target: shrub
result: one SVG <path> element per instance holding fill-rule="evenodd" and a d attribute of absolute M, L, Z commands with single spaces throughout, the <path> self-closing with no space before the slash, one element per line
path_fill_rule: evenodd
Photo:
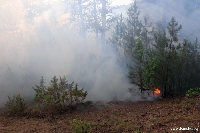
<path fill-rule="evenodd" d="M 20 94 L 16 95 L 13 95 L 13 97 L 9 97 L 8 95 L 8 99 L 9 99 L 5 105 L 6 108 L 10 116 L 11 115 L 19 115 L 23 114 L 27 107 L 27 106 L 24 100 L 20 95 Z"/>
<path fill-rule="evenodd" d="M 141 131 L 138 130 L 134 131 L 134 133 L 141 133 L 139 132 Z"/>
<path fill-rule="evenodd" d="M 196 88 L 198 87 L 194 88 L 190 88 L 186 93 L 186 96 L 189 97 L 195 96 L 199 94 L 200 90 L 200 88 Z"/>
<path fill-rule="evenodd" d="M 87 122 L 82 121 L 81 119 L 79 120 L 74 119 L 74 120 L 70 122 L 70 124 L 72 128 L 74 133 L 89 133 L 91 128 L 91 124 Z"/>
<path fill-rule="evenodd" d="M 40 81 L 40 86 L 36 85 L 36 88 L 33 87 L 36 93 L 34 100 L 40 105 L 44 106 L 44 107 L 49 109 L 49 108 L 58 110 L 62 110 L 66 108 L 67 106 L 71 106 L 76 105 L 80 103 L 85 99 L 87 95 L 87 91 L 84 91 L 84 88 L 80 89 L 78 89 L 78 85 L 77 83 L 74 87 L 74 82 L 70 83 L 70 84 L 66 82 L 66 77 L 60 78 L 59 83 L 58 80 L 55 75 L 50 82 L 50 86 L 47 87 L 43 84 L 45 83 L 43 77 L 42 78 Z"/>

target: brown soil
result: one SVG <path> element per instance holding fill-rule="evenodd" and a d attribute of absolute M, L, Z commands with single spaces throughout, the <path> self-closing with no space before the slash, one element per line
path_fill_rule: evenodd
<path fill-rule="evenodd" d="M 151 133 L 156 133 L 179 132 L 195 132 L 191 130 L 189 131 L 178 130 L 176 131 L 172 131 L 171 128 L 187 128 L 187 127 L 200 129 L 200 96 L 196 96 L 198 97 L 190 98 L 164 99 L 151 102 L 150 101 L 140 102 L 119 102 L 121 101 L 107 103 L 99 102 L 94 105 L 83 105 L 71 113 L 67 112 L 61 115 L 44 115 L 38 111 L 33 109 L 29 109 L 27 114 L 22 117 L 11 117 L 3 115 L 0 116 L 0 133 L 34 133 L 32 132 L 41 133 L 65 133 L 72 132 L 72 127 L 71 129 L 70 122 L 74 119 L 80 119 L 91 124 L 91 133 L 114 133 L 129 132 L 138 133 L 142 132 Z"/>

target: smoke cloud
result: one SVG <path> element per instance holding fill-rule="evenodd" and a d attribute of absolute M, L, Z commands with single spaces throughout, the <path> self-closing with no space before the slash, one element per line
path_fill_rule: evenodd
<path fill-rule="evenodd" d="M 149 0 L 136 0 L 138 5 L 138 10 L 140 11 L 140 15 L 139 17 L 141 21 L 145 15 L 149 15 L 149 22 L 152 22 L 152 26 L 157 27 L 158 23 L 158 22 L 165 28 L 172 17 L 175 17 L 179 24 L 181 24 L 183 27 L 180 32 L 180 39 L 188 39 L 193 40 L 197 37 L 198 39 L 200 36 L 200 28 L 199 24 L 200 20 L 200 10 L 200 1 L 198 0 Z M 127 17 L 127 11 L 130 6 L 131 5 L 121 6 L 120 10 L 117 9 L 113 11 L 116 15 L 122 13 L 125 18 Z"/>
<path fill-rule="evenodd" d="M 180 32 L 180 39 L 189 39 L 193 40 L 197 37 L 198 39 L 200 36 L 200 32 L 199 34 L 200 27 L 198 26 L 200 21 L 200 18 L 198 17 L 200 14 L 200 1 L 198 0 L 189 1 L 185 0 L 153 0 L 146 2 L 148 1 L 142 0 L 138 0 L 138 5 L 139 9 L 141 12 L 141 16 L 148 15 L 149 15 L 150 22 L 154 22 L 153 23 L 160 21 L 163 26 L 166 27 L 168 23 L 171 19 L 173 16 L 178 22 L 180 26 L 180 23 L 183 27 L 181 31 Z"/>
<path fill-rule="evenodd" d="M 103 50 L 102 46 L 91 39 L 87 42 L 83 40 L 73 32 L 72 28 L 67 25 L 67 18 L 69 15 L 65 13 L 66 3 L 59 1 L 51 1 L 51 3 L 47 1 L 35 0 L 34 2 L 30 0 L 13 0 L 8 1 L 1 1 L 0 6 L 0 68 L 0 103 L 1 105 L 6 102 L 8 96 L 19 93 L 24 97 L 31 100 L 35 94 L 32 88 L 37 84 L 43 75 L 46 85 L 49 85 L 49 82 L 54 75 L 58 76 L 66 76 L 69 82 L 75 81 L 81 88 L 84 87 L 88 92 L 88 100 L 97 100 L 106 101 L 115 98 L 119 100 L 124 100 L 131 96 L 128 92 L 128 88 L 132 87 L 126 77 L 127 70 L 120 68 L 118 64 L 116 55 L 110 49 Z"/>

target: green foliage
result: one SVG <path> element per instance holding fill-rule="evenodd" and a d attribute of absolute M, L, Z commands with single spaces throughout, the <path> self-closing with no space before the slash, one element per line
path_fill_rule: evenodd
<path fill-rule="evenodd" d="M 144 75 L 144 71 L 146 60 L 146 53 L 149 48 L 148 44 L 151 43 L 152 39 L 153 27 L 151 31 L 151 23 L 147 22 L 149 21 L 149 17 L 147 15 L 145 16 L 143 21 L 139 19 L 140 11 L 138 10 L 138 6 L 136 1 L 134 1 L 128 10 L 127 13 L 128 16 L 127 19 L 122 17 L 122 13 L 120 16 L 114 31 L 112 38 L 110 38 L 110 42 L 115 45 L 118 54 L 123 53 L 118 51 L 123 50 L 124 54 L 120 56 L 122 61 L 120 62 L 126 62 L 129 69 L 129 73 L 128 75 L 131 80 L 131 82 L 137 85 L 141 88 L 145 87 L 144 81 L 145 77 Z"/>
<path fill-rule="evenodd" d="M 199 95 L 200 89 L 200 88 L 190 88 L 186 93 L 185 95 L 188 97 L 190 97 L 194 96 Z"/>
<path fill-rule="evenodd" d="M 180 30 L 181 28 L 182 30 L 182 25 L 178 25 L 178 23 L 173 16 L 171 20 L 169 23 L 167 28 L 171 38 L 171 41 L 177 42 L 178 40 L 178 33 Z"/>
<path fill-rule="evenodd" d="M 148 23 L 148 16 L 145 16 L 143 22 L 139 18 L 140 14 L 136 0 L 130 7 L 127 12 L 127 21 L 125 21 L 121 14 L 114 31 L 113 36 L 109 41 L 115 45 L 117 50 L 118 48 L 118 54 L 121 54 L 121 60 L 125 61 L 126 65 L 129 69 L 129 74 L 130 82 L 136 84 L 141 89 L 147 88 L 152 90 L 155 86 L 161 89 L 163 96 L 173 96 L 182 93 L 182 94 L 186 92 L 188 88 L 200 87 L 200 53 L 199 51 L 200 47 L 197 37 L 194 42 L 187 40 L 179 41 L 179 33 L 182 28 L 182 24 L 180 26 L 174 17 L 170 20 L 166 29 L 159 29 L 155 32 L 153 26 L 151 31 L 149 30 L 151 27 L 151 23 Z M 124 55 L 121 53 L 119 51 L 123 51 Z"/>
<path fill-rule="evenodd" d="M 141 131 L 138 130 L 134 131 L 134 133 L 141 133 L 139 132 Z"/>
<path fill-rule="evenodd" d="M 61 76 L 58 83 L 58 80 L 55 75 L 50 82 L 50 86 L 46 87 L 44 84 L 44 80 L 42 76 L 42 78 L 40 81 L 40 85 L 38 86 L 37 84 L 35 88 L 33 87 L 36 93 L 34 100 L 40 105 L 48 109 L 49 108 L 59 110 L 65 109 L 68 106 L 76 105 L 82 102 L 83 102 L 87 95 L 87 91 L 84 91 L 84 88 L 80 89 L 78 89 L 78 85 L 77 83 L 74 87 L 74 82 L 70 83 L 67 83 L 66 78 L 66 77 L 61 78 Z"/>
<path fill-rule="evenodd" d="M 117 132 L 129 129 L 129 127 L 127 123 L 122 120 L 119 120 L 115 122 L 114 125 L 114 130 Z"/>
<path fill-rule="evenodd" d="M 141 88 L 144 88 L 144 71 L 143 73 L 144 65 L 144 60 L 145 62 L 144 55 L 144 48 L 142 44 L 142 42 L 140 38 L 139 38 L 136 40 L 134 52 L 136 54 L 132 55 L 133 57 L 133 59 L 131 59 L 135 62 L 135 66 L 134 64 L 133 68 L 130 68 L 130 74 L 129 72 L 130 78 L 131 76 L 133 80 L 132 81 L 132 82 L 137 85 Z"/>
<path fill-rule="evenodd" d="M 9 99 L 5 105 L 5 106 L 8 111 L 10 115 L 19 115 L 23 114 L 27 107 L 27 106 L 24 100 L 20 95 L 20 94 L 16 95 L 13 95 L 13 97 L 9 97 L 8 95 L 8 99 Z"/>
<path fill-rule="evenodd" d="M 91 124 L 89 122 L 85 122 L 80 119 L 81 120 L 78 120 L 74 119 L 74 120 L 70 122 L 70 124 L 72 128 L 74 133 L 89 133 L 91 128 Z"/>

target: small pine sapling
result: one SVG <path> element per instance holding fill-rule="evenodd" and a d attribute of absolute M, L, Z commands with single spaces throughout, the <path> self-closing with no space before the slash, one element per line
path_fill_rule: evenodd
<path fill-rule="evenodd" d="M 35 102 L 36 102 L 40 105 L 41 105 L 47 109 L 60 110 L 66 109 L 67 106 L 71 106 L 76 105 L 80 103 L 85 99 L 87 95 L 87 91 L 84 91 L 84 88 L 80 89 L 78 89 L 78 84 L 75 85 L 75 88 L 74 86 L 74 82 L 70 83 L 67 83 L 66 77 L 61 78 L 58 80 L 55 75 L 50 82 L 50 86 L 46 87 L 44 85 L 44 81 L 43 76 L 41 80 L 40 79 L 40 84 L 38 87 L 37 84 L 35 89 L 34 87 L 32 88 L 36 91 Z"/>
<path fill-rule="evenodd" d="M 13 95 L 13 97 L 8 96 L 8 100 L 9 99 L 5 105 L 6 108 L 10 116 L 11 115 L 20 115 L 24 114 L 25 109 L 26 111 L 27 106 L 24 100 L 21 96 L 20 94 L 16 95 Z"/>

